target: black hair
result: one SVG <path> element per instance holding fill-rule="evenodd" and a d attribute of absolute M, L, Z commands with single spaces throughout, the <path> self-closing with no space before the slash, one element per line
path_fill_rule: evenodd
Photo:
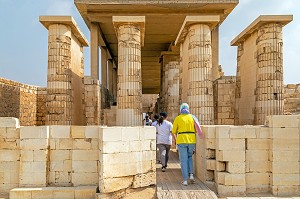
<path fill-rule="evenodd" d="M 162 112 L 161 114 L 160 112 L 160 117 L 158 121 L 159 127 L 167 117 L 167 113 L 166 112 Z"/>
<path fill-rule="evenodd" d="M 159 118 L 159 117 L 156 113 L 154 116 L 154 119 L 158 120 Z"/>

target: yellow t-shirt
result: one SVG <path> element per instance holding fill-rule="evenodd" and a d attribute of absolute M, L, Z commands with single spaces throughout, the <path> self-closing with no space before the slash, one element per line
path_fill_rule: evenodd
<path fill-rule="evenodd" d="M 196 142 L 196 137 L 194 124 L 194 120 L 191 114 L 179 114 L 175 119 L 173 124 L 172 133 L 177 135 L 176 143 L 179 144 L 195 144 Z M 195 132 L 193 133 L 183 133 L 181 132 Z M 183 134 L 177 134 L 180 133 L 181 133 Z"/>

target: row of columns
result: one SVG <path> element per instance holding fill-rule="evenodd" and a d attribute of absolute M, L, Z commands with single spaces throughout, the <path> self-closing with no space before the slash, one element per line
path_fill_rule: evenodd
<path fill-rule="evenodd" d="M 185 33 L 181 32 L 178 37 L 181 40 L 176 44 L 180 45 L 182 50 L 180 55 L 181 61 L 177 58 L 163 64 L 162 87 L 162 91 L 165 111 L 170 112 L 172 121 L 179 112 L 179 106 L 181 102 L 186 102 L 190 104 L 191 110 L 200 120 L 202 124 L 213 124 L 214 119 L 212 84 L 213 78 L 211 34 L 212 29 L 211 22 L 209 24 L 201 18 L 192 24 L 188 24 L 186 20 L 183 29 Z M 113 16 L 113 22 L 118 40 L 118 54 L 117 95 L 117 115 L 116 124 L 123 126 L 138 126 L 142 124 L 142 90 L 141 67 L 141 48 L 143 44 L 145 20 L 145 16 L 131 16 L 133 17 Z M 99 36 L 99 29 L 92 25 L 91 34 L 92 39 L 91 46 L 91 55 L 92 77 L 99 77 L 98 64 L 99 60 L 94 55 L 99 53 L 95 42 L 100 40 L 95 35 Z M 107 50 L 101 49 L 102 61 L 102 85 L 107 88 L 111 89 L 114 85 L 107 85 L 107 82 L 115 82 L 111 80 L 107 81 L 107 74 L 109 74 L 109 78 L 113 76 L 109 70 L 107 73 L 107 67 L 106 63 L 107 57 Z"/>

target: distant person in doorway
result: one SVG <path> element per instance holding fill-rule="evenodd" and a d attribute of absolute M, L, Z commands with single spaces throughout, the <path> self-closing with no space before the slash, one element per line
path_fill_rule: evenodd
<path fill-rule="evenodd" d="M 150 119 L 148 113 L 145 117 L 144 122 L 144 126 L 151 126 L 152 120 Z"/>
<path fill-rule="evenodd" d="M 153 118 L 152 122 L 151 126 L 157 127 L 156 126 L 158 122 L 159 117 L 156 113 L 154 116 L 154 120 Z"/>
<path fill-rule="evenodd" d="M 169 157 L 169 153 L 172 143 L 172 127 L 173 127 L 172 123 L 167 120 L 168 115 L 167 114 L 166 112 L 162 112 L 161 114 L 160 112 L 160 117 L 156 126 L 157 132 L 157 147 L 159 148 L 160 158 L 162 166 L 162 172 L 165 172 L 166 170 Z"/>
<path fill-rule="evenodd" d="M 180 115 L 177 116 L 174 121 L 173 126 L 172 133 L 177 135 L 176 142 L 179 153 L 179 157 L 181 166 L 181 168 L 183 179 L 182 185 L 187 186 L 188 184 L 189 179 L 191 183 L 195 183 L 192 156 L 195 149 L 196 139 L 196 130 L 194 126 L 194 119 L 192 115 L 190 114 L 189 109 L 189 105 L 186 103 L 182 103 L 180 107 Z"/>

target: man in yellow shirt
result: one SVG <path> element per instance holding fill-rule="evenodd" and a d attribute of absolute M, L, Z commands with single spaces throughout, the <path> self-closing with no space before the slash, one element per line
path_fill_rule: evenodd
<path fill-rule="evenodd" d="M 189 106 L 187 103 L 183 103 L 180 107 L 180 112 L 181 114 L 176 117 L 173 124 L 172 132 L 173 134 L 177 134 L 176 142 L 179 153 L 179 157 L 181 165 L 181 169 L 183 177 L 183 182 L 181 183 L 185 186 L 189 185 L 188 184 L 188 178 L 193 184 L 195 182 L 193 174 L 194 173 L 193 168 L 193 163 L 192 156 L 195 148 L 196 140 L 196 131 L 194 125 L 194 121 L 193 117 L 190 113 L 189 110 Z"/>

